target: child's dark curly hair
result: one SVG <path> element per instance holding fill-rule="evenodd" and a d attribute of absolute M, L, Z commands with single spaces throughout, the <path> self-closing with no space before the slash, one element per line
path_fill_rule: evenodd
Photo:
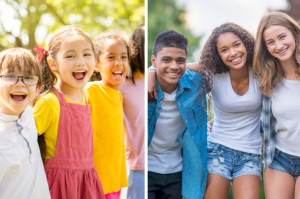
<path fill-rule="evenodd" d="M 207 93 L 211 92 L 213 85 L 213 76 L 217 74 L 225 73 L 229 71 L 229 66 L 225 65 L 220 56 L 217 49 L 217 42 L 220 35 L 224 33 L 230 32 L 234 34 L 240 38 L 246 48 L 247 52 L 247 59 L 246 64 L 248 67 L 252 67 L 254 45 L 255 41 L 253 36 L 246 30 L 240 26 L 233 23 L 226 23 L 214 29 L 208 40 L 205 45 L 203 50 L 200 56 L 200 60 L 199 64 L 201 69 L 200 73 L 202 73 L 204 77 L 202 82 L 203 88 L 204 93 L 206 85 Z M 208 108 L 210 103 L 210 99 L 208 102 Z M 207 84 L 205 85 L 205 80 L 206 78 Z"/>

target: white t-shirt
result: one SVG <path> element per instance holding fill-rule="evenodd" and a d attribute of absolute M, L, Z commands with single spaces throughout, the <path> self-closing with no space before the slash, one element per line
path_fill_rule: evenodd
<path fill-rule="evenodd" d="M 235 150 L 256 154 L 261 154 L 260 120 L 262 96 L 258 88 L 259 86 L 259 81 L 253 78 L 252 68 L 249 67 L 249 89 L 243 96 L 237 95 L 234 91 L 231 84 L 230 76 L 229 72 L 220 74 L 214 76 L 213 83 L 212 95 L 214 118 L 214 122 L 211 133 L 208 138 L 209 141 L 221 144 Z"/>
<path fill-rule="evenodd" d="M 51 199 L 47 181 L 37 141 L 37 132 L 34 118 L 31 107 L 27 107 L 23 113 L 20 119 L 14 115 L 7 115 L 0 112 L 0 199 Z"/>
<path fill-rule="evenodd" d="M 162 110 L 157 120 L 155 131 L 148 150 L 148 170 L 157 173 L 164 174 L 168 174 L 177 172 L 182 171 L 182 144 L 179 138 L 180 135 L 186 127 L 178 108 L 175 100 L 176 100 L 177 89 L 170 94 L 164 92 L 164 98 L 160 101 L 162 108 Z"/>
<path fill-rule="evenodd" d="M 273 91 L 274 97 L 272 97 L 272 112 L 274 117 L 276 118 L 275 123 L 275 129 L 277 133 L 276 138 L 276 148 L 288 154 L 300 157 L 300 96 L 300 82 L 296 80 L 291 80 L 283 79 L 282 83 L 277 84 L 275 89 Z"/>

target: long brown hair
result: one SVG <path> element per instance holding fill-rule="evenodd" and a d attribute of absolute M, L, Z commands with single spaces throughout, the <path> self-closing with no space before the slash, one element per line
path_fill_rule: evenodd
<path fill-rule="evenodd" d="M 129 41 L 130 52 L 129 62 L 131 70 L 132 75 L 131 73 L 133 83 L 135 83 L 134 80 L 134 74 L 138 72 L 141 72 L 143 75 L 145 71 L 144 58 L 144 53 L 145 35 L 144 24 L 142 24 L 138 26 L 131 35 Z"/>
<path fill-rule="evenodd" d="M 88 35 L 82 31 L 82 30 L 75 26 L 63 26 L 62 28 L 58 30 L 50 40 L 49 42 L 48 49 L 49 58 L 55 61 L 56 59 L 57 52 L 58 52 L 62 43 L 66 40 L 74 36 L 80 36 L 87 40 L 91 45 L 94 53 L 94 47 L 92 42 Z M 43 85 L 40 90 L 40 94 L 39 97 L 44 95 L 48 93 L 49 92 L 56 90 L 55 87 L 58 81 L 58 76 L 59 74 L 54 73 L 51 69 L 48 63 L 47 56 L 44 56 L 40 62 L 39 66 L 40 66 L 42 74 L 42 81 Z M 42 159 L 45 160 L 46 152 L 46 147 L 44 138 L 43 134 L 39 136 L 38 137 L 38 141 L 41 153 Z"/>
<path fill-rule="evenodd" d="M 298 23 L 293 19 L 285 13 L 277 12 L 271 12 L 264 16 L 261 20 L 258 27 L 256 35 L 256 41 L 254 51 L 253 66 L 254 76 L 261 80 L 259 88 L 262 94 L 266 95 L 270 97 L 273 96 L 273 90 L 278 83 L 282 82 L 284 74 L 282 67 L 278 59 L 272 56 L 269 52 L 266 46 L 263 35 L 266 29 L 273 25 L 277 25 L 282 26 L 288 29 L 293 35 L 295 39 L 295 57 L 298 64 L 296 72 L 296 77 L 300 77 L 300 66 L 299 68 L 300 60 L 300 27 Z"/>

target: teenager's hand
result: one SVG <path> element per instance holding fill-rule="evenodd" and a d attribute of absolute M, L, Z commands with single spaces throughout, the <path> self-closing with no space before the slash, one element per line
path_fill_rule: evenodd
<path fill-rule="evenodd" d="M 214 124 L 214 119 L 210 120 L 207 124 L 207 136 L 209 136 L 209 134 L 212 130 L 213 122 Z"/>
<path fill-rule="evenodd" d="M 155 76 L 156 76 L 156 72 L 155 70 L 151 70 L 149 71 L 148 72 L 148 100 L 154 99 L 153 98 L 153 96 L 156 100 L 157 98 L 157 90 Z"/>

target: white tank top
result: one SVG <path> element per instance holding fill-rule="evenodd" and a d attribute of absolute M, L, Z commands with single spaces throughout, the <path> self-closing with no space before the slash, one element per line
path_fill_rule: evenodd
<path fill-rule="evenodd" d="M 261 154 L 260 120 L 262 96 L 258 88 L 259 86 L 259 81 L 253 78 L 252 68 L 249 67 L 249 90 L 242 96 L 236 94 L 232 87 L 229 73 L 223 73 L 214 76 L 213 83 L 212 95 L 214 118 L 214 122 L 211 133 L 208 138 L 208 141 L 218 143 L 233 149 L 254 154 Z"/>

